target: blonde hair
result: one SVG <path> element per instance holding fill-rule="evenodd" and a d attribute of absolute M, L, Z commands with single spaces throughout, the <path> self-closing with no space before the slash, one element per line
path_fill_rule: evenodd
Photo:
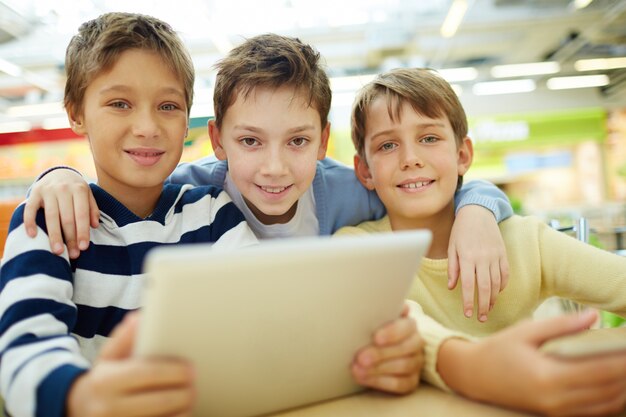
<path fill-rule="evenodd" d="M 468 128 L 466 114 L 456 94 L 452 89 L 448 82 L 432 70 L 421 68 L 408 68 L 406 69 L 395 69 L 380 75 L 366 85 L 358 92 L 353 105 L 351 117 L 351 134 L 354 145 L 359 155 L 364 158 L 364 150 L 365 130 L 368 110 L 373 101 L 379 97 L 385 97 L 389 116 L 394 121 L 400 118 L 401 108 L 404 103 L 409 103 L 416 112 L 431 118 L 447 117 L 454 132 L 458 147 L 468 133 Z"/>

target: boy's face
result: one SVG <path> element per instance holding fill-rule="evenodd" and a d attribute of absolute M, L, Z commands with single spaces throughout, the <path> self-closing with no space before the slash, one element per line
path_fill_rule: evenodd
<path fill-rule="evenodd" d="M 411 105 L 407 103 L 402 104 L 399 120 L 393 121 L 389 116 L 385 98 L 379 97 L 373 101 L 367 113 L 364 151 L 366 160 L 355 156 L 355 167 L 357 175 L 361 181 L 368 189 L 375 190 L 385 205 L 394 229 L 413 228 L 416 220 L 424 220 L 441 214 L 450 209 L 450 214 L 454 214 L 453 199 L 459 175 L 464 175 L 472 161 L 472 146 L 469 138 L 465 138 L 462 145 L 457 149 L 454 133 L 447 117 L 432 119 L 415 112 Z"/>
<path fill-rule="evenodd" d="M 133 195 L 146 191 L 160 192 L 164 180 L 173 170 L 180 159 L 188 122 L 183 84 L 159 55 L 146 50 L 132 49 L 122 53 L 110 70 L 100 74 L 91 81 L 85 92 L 82 114 L 70 114 L 73 130 L 77 133 L 88 136 L 96 168 L 99 185 L 115 197 Z"/>
<path fill-rule="evenodd" d="M 316 161 L 324 158 L 327 147 L 330 125 L 322 128 L 318 111 L 308 103 L 307 97 L 290 87 L 273 88 L 257 87 L 245 98 L 240 94 L 226 112 L 219 130 L 213 120 L 208 125 L 214 152 L 219 159 L 228 160 L 230 176 L 251 210 L 263 224 L 287 223 L 295 213 L 298 199 L 310 188 L 316 172 Z"/>

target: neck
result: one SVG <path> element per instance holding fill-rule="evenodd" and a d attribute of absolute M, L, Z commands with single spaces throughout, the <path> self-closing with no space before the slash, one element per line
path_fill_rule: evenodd
<path fill-rule="evenodd" d="M 432 215 L 421 217 L 405 217 L 395 214 L 389 213 L 389 217 L 392 229 L 393 231 L 400 230 L 427 229 L 431 231 L 432 235 L 432 242 L 426 257 L 433 259 L 446 259 L 448 256 L 448 249 L 451 232 L 455 217 L 454 212 L 454 202 L 452 202 L 442 210 Z"/>
<path fill-rule="evenodd" d="M 98 185 L 106 191 L 123 205 L 130 211 L 137 216 L 143 219 L 152 214 L 155 208 L 163 189 L 162 184 L 158 187 L 148 187 L 144 188 L 132 187 L 108 187 L 105 185 L 99 183 Z"/>

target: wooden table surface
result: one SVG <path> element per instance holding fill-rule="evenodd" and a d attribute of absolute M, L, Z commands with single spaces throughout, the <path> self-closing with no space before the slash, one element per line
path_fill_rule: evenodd
<path fill-rule="evenodd" d="M 533 415 L 468 400 L 460 396 L 444 392 L 424 383 L 414 393 L 404 396 L 394 396 L 372 391 L 368 391 L 350 396 L 284 412 L 272 415 L 276 417 L 354 417 L 451 417 L 455 416 L 472 417 L 527 417 Z M 626 410 L 618 416 L 626 417 Z"/>

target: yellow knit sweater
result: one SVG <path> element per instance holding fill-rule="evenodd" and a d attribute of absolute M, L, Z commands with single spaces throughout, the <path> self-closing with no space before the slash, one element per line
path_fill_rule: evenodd
<path fill-rule="evenodd" d="M 448 389 L 436 372 L 436 361 L 438 348 L 445 339 L 452 337 L 486 336 L 531 315 L 539 304 L 549 297 L 556 296 L 573 300 L 583 304 L 626 316 L 626 258 L 593 247 L 552 229 L 534 217 L 513 216 L 499 224 L 506 247 L 510 270 L 508 286 L 501 292 L 485 324 L 474 318 L 468 319 L 463 314 L 460 284 L 452 291 L 447 289 L 447 259 L 434 259 L 424 258 L 410 292 L 409 298 L 417 303 L 412 312 L 418 323 L 418 329 L 426 342 L 426 362 L 423 374 L 424 379 L 433 384 Z M 380 220 L 340 229 L 336 234 L 358 234 L 391 231 L 388 216 Z"/>

